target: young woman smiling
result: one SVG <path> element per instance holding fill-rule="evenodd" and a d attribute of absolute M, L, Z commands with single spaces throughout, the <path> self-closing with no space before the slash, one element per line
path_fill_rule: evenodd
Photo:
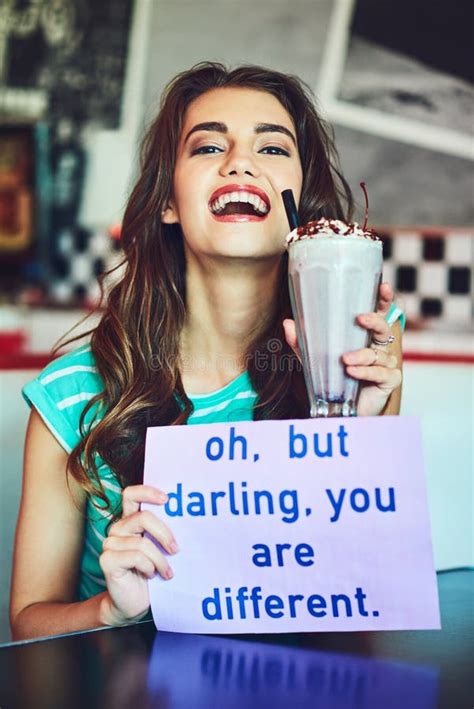
<path fill-rule="evenodd" d="M 252 66 L 228 70 L 220 64 L 203 63 L 175 78 L 165 92 L 160 110 L 143 143 L 141 172 L 126 209 L 121 237 L 127 265 L 123 279 L 111 290 L 101 322 L 91 333 L 91 343 L 55 360 L 22 392 L 32 409 L 26 437 L 23 493 L 17 531 L 11 603 L 11 622 L 15 639 L 129 622 L 145 617 L 149 607 L 147 579 L 158 573 L 165 579 L 173 576 L 168 557 L 179 549 L 171 531 L 154 514 L 140 511 L 140 502 L 163 504 L 166 494 L 141 484 L 146 426 L 191 424 L 270 418 L 307 418 L 309 409 L 289 301 L 285 242 L 288 226 L 280 192 L 292 188 L 304 223 L 319 213 L 348 220 L 352 206 L 351 192 L 338 169 L 336 153 L 328 129 L 317 114 L 310 91 L 294 77 Z M 361 314 L 358 322 L 383 342 L 394 336 L 392 345 L 379 348 L 376 366 L 371 348 L 343 355 L 348 373 L 363 382 L 358 408 L 359 416 L 398 413 L 401 380 L 400 313 L 392 304 L 391 286 L 381 285 L 377 312 Z M 145 531 L 154 537 L 166 554 L 143 535 Z"/>

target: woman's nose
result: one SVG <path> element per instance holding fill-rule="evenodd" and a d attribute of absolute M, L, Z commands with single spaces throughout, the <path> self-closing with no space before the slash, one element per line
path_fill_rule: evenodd
<path fill-rule="evenodd" d="M 246 174 L 255 177 L 259 177 L 260 171 L 251 153 L 245 150 L 239 149 L 241 150 L 231 150 L 227 155 L 220 167 L 220 174 L 225 177 L 231 175 L 244 175 Z"/>

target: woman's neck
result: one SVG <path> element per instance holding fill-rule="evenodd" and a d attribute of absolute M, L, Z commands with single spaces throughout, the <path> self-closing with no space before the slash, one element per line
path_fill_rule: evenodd
<path fill-rule="evenodd" d="M 245 369 L 245 355 L 247 347 L 265 326 L 273 310 L 280 272 L 280 260 L 254 262 L 233 260 L 230 264 L 206 265 L 188 262 L 186 277 L 186 318 L 181 335 L 182 380 L 185 390 L 197 394 L 215 390 L 225 385 Z"/>

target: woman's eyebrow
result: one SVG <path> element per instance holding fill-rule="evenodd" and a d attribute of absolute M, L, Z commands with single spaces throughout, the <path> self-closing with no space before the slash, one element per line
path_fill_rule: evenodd
<path fill-rule="evenodd" d="M 205 131 L 226 133 L 229 131 L 225 123 L 219 122 L 204 122 L 195 125 L 188 133 L 185 139 L 184 143 L 186 143 L 190 136 L 194 133 L 198 131 Z"/>
<path fill-rule="evenodd" d="M 279 124 L 265 123 L 256 124 L 255 131 L 258 134 L 262 133 L 273 132 L 282 133 L 288 136 L 292 141 L 296 148 L 296 140 L 294 136 L 290 130 L 284 126 Z"/>
<path fill-rule="evenodd" d="M 223 133 L 228 133 L 228 128 L 225 123 L 212 121 L 210 122 L 203 122 L 195 125 L 187 134 L 184 143 L 186 143 L 190 136 L 194 133 L 200 131 L 218 132 Z M 292 141 L 296 148 L 296 139 L 290 130 L 283 125 L 270 123 L 260 123 L 255 126 L 255 134 L 278 132 L 287 135 Z"/>

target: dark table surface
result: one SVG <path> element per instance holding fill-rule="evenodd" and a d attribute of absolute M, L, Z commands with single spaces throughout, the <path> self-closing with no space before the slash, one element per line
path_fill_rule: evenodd
<path fill-rule="evenodd" d="M 250 636 L 200 636 L 157 632 L 151 621 L 121 628 L 105 629 L 0 647 L 0 708 L 103 708 L 224 709 L 256 707 L 276 709 L 372 707 L 379 709 L 433 709 L 440 706 L 455 709 L 472 708 L 474 704 L 474 616 L 474 569 L 438 573 L 442 630 Z"/>

